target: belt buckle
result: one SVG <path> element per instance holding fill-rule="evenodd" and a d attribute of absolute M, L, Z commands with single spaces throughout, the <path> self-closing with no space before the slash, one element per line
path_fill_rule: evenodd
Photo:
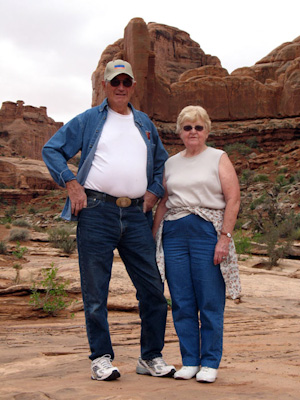
<path fill-rule="evenodd" d="M 131 199 L 127 197 L 118 197 L 116 201 L 116 205 L 119 207 L 126 208 L 124 207 L 129 207 L 131 204 Z"/>

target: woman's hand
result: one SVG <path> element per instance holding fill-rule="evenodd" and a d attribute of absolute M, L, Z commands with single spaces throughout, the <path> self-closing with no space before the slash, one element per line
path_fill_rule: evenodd
<path fill-rule="evenodd" d="M 231 239 L 226 236 L 222 235 L 221 235 L 217 243 L 215 248 L 214 259 L 214 264 L 217 265 L 219 264 L 226 259 L 229 253 L 229 243 Z"/>

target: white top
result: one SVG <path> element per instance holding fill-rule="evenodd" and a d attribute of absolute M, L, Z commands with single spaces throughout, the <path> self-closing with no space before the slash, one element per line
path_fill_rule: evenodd
<path fill-rule="evenodd" d="M 123 115 L 115 112 L 109 108 L 106 121 L 104 125 L 101 137 L 98 143 L 93 162 L 85 183 L 84 187 L 90 189 L 106 193 L 116 197 L 126 196 L 132 198 L 142 197 L 145 193 L 147 188 L 147 176 L 146 172 L 147 158 L 147 149 L 144 140 L 134 122 L 133 114 Z"/>
<path fill-rule="evenodd" d="M 203 152 L 193 157 L 184 157 L 181 152 L 168 159 L 165 165 L 165 176 L 168 195 L 168 199 L 165 206 L 170 209 L 180 207 L 202 207 L 212 209 L 224 209 L 226 204 L 222 190 L 219 175 L 219 162 L 224 151 L 208 147 Z M 176 219 L 190 214 L 184 211 L 176 215 Z M 175 219 L 171 214 L 168 219 Z"/>

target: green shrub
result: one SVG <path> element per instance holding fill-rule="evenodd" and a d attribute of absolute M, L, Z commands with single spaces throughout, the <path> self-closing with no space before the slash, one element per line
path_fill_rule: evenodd
<path fill-rule="evenodd" d="M 250 184 L 253 179 L 253 175 L 254 175 L 253 171 L 252 171 L 248 169 L 244 169 L 246 170 L 243 170 L 241 175 L 240 178 L 240 183 L 243 184 Z"/>
<path fill-rule="evenodd" d="M 10 241 L 27 241 L 29 238 L 29 232 L 27 229 L 23 229 L 13 228 L 10 233 L 9 238 Z"/>
<path fill-rule="evenodd" d="M 233 153 L 235 151 L 242 155 L 247 155 L 252 152 L 252 149 L 244 143 L 237 142 L 235 143 L 224 146 L 224 151 L 229 155 Z"/>
<path fill-rule="evenodd" d="M 31 225 L 26 221 L 22 219 L 18 220 L 14 220 L 12 223 L 12 225 L 25 228 L 30 228 Z"/>
<path fill-rule="evenodd" d="M 19 284 L 21 279 L 20 278 L 20 271 L 22 268 L 23 267 L 19 264 L 14 264 L 13 267 L 16 271 L 16 276 L 14 280 L 15 283 L 18 284 Z"/>
<path fill-rule="evenodd" d="M 5 242 L 4 241 L 0 241 L 0 254 L 6 254 L 7 250 L 7 246 Z"/>
<path fill-rule="evenodd" d="M 58 269 L 54 267 L 54 263 L 51 263 L 51 268 L 46 269 L 42 270 L 43 280 L 40 282 L 43 289 L 42 292 L 38 290 L 35 283 L 33 285 L 31 289 L 32 291 L 29 304 L 37 309 L 41 309 L 49 315 L 52 316 L 56 316 L 59 312 L 67 307 L 71 304 L 71 301 L 67 301 L 67 294 L 66 289 L 70 282 L 63 282 L 62 279 L 57 278 L 57 273 Z"/>
<path fill-rule="evenodd" d="M 284 175 L 280 174 L 282 175 L 278 175 L 276 178 L 276 184 L 277 182 L 280 186 L 284 186 L 288 184 L 289 183 L 286 179 Z"/>
<path fill-rule="evenodd" d="M 242 231 L 240 230 L 234 233 L 234 241 L 237 254 L 250 254 L 251 252 L 251 240 L 247 237 L 242 235 Z"/>
<path fill-rule="evenodd" d="M 280 174 L 284 174 L 288 172 L 288 168 L 286 167 L 284 167 L 280 169 L 279 172 Z"/>
<path fill-rule="evenodd" d="M 244 203 L 238 218 L 251 222 L 251 228 L 254 233 L 253 240 L 265 244 L 267 249 L 268 261 L 269 269 L 277 265 L 280 258 L 285 257 L 289 255 L 292 242 L 297 238 L 297 231 L 300 227 L 300 215 L 289 209 L 284 207 L 286 195 L 284 186 L 273 184 L 273 186 L 267 184 L 267 188 L 258 198 L 251 201 L 251 196 L 245 196 Z M 242 241 L 241 246 L 245 245 Z M 238 242 L 237 246 L 241 245 Z"/>
<path fill-rule="evenodd" d="M 260 196 L 256 199 L 251 202 L 250 207 L 251 210 L 255 210 L 259 205 L 263 204 L 266 198 L 266 195 L 264 194 Z"/>
<path fill-rule="evenodd" d="M 298 228 L 295 230 L 294 239 L 298 241 L 300 240 L 300 228 Z"/>
<path fill-rule="evenodd" d="M 26 252 L 28 251 L 27 247 L 22 247 L 20 246 L 20 242 L 17 242 L 16 250 L 13 251 L 12 254 L 19 259 L 21 259 Z"/>
<path fill-rule="evenodd" d="M 258 141 L 256 136 L 253 137 L 246 140 L 247 145 L 251 148 L 257 148 L 258 146 Z"/>
<path fill-rule="evenodd" d="M 5 216 L 8 218 L 12 217 L 16 212 L 16 206 L 14 205 L 10 207 L 10 209 L 5 211 Z"/>
<path fill-rule="evenodd" d="M 269 180 L 269 179 L 268 175 L 264 174 L 259 174 L 255 176 L 254 177 L 254 182 L 268 182 Z"/>
<path fill-rule="evenodd" d="M 65 252 L 65 253 L 70 254 L 74 251 L 76 247 L 76 242 L 71 238 L 69 238 L 61 242 L 59 247 Z"/>
<path fill-rule="evenodd" d="M 284 241 L 279 241 L 282 233 L 282 227 L 280 226 L 276 227 L 270 224 L 269 225 L 269 229 L 260 237 L 260 242 L 266 244 L 267 248 L 267 252 L 269 260 L 268 264 L 270 269 L 274 266 L 278 265 L 278 261 L 289 254 L 289 252 L 293 238 L 293 235 L 287 236 Z"/>
<path fill-rule="evenodd" d="M 70 236 L 70 231 L 69 231 L 64 228 L 55 228 L 51 230 L 50 230 L 48 235 L 49 237 L 49 241 L 51 242 L 52 246 L 56 248 L 60 248 L 65 252 L 68 254 L 72 253 L 75 249 L 76 247 L 76 243 Z"/>

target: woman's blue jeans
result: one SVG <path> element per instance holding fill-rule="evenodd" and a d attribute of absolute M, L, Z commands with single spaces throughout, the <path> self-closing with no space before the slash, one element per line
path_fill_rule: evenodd
<path fill-rule="evenodd" d="M 179 340 L 183 366 L 196 366 L 200 365 L 218 369 L 222 357 L 223 337 L 223 323 L 225 303 L 225 285 L 219 266 L 213 264 L 214 249 L 217 242 L 217 235 L 212 223 L 207 221 L 196 215 L 192 214 L 174 221 L 165 221 L 163 231 L 163 243 L 166 267 L 166 275 L 172 300 L 172 311 L 174 324 Z"/>
<path fill-rule="evenodd" d="M 121 208 L 112 203 L 105 202 L 92 197 L 88 197 L 88 206 L 80 212 L 77 230 L 77 237 L 82 293 L 85 313 L 87 334 L 91 352 L 90 359 L 93 360 L 106 354 L 110 354 L 113 360 L 114 356 L 107 318 L 107 301 L 113 258 L 113 252 L 116 247 L 129 275 L 136 289 L 136 296 L 139 302 L 139 307 L 141 322 L 141 357 L 146 360 L 161 356 L 161 352 L 164 345 L 164 340 L 167 310 L 167 304 L 163 292 L 163 284 L 155 260 L 155 245 L 148 222 L 140 206 L 132 206 L 125 208 Z"/>

